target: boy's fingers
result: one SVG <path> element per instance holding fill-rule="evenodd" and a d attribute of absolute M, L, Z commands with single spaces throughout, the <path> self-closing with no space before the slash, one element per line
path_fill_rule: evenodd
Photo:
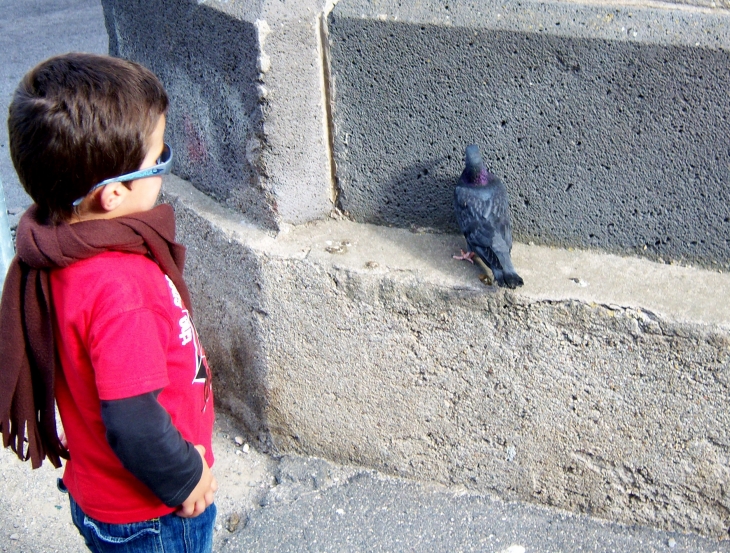
<path fill-rule="evenodd" d="M 182 505 L 178 511 L 177 510 L 175 514 L 183 518 L 188 518 L 190 517 L 192 512 L 192 508 L 190 506 L 186 505 Z"/>
<path fill-rule="evenodd" d="M 183 518 L 193 518 L 203 513 L 207 506 L 204 498 L 199 500 L 194 503 L 188 505 L 184 505 L 175 513 L 179 516 Z"/>
<path fill-rule="evenodd" d="M 195 449 L 200 453 L 201 457 L 205 455 L 206 450 L 204 446 L 202 445 L 194 445 Z"/>

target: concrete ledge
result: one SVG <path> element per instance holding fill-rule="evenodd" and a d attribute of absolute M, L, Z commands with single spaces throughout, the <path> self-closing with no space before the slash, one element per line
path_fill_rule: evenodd
<path fill-rule="evenodd" d="M 453 3 L 341 0 L 328 17 L 334 104 L 334 150 L 340 194 L 339 205 L 359 222 L 408 227 L 412 225 L 454 231 L 451 190 L 461 169 L 465 145 L 479 143 L 486 161 L 504 181 L 510 193 L 516 239 L 563 247 L 597 248 L 619 254 L 730 268 L 730 98 L 730 11 L 666 3 L 473 0 Z"/>
<path fill-rule="evenodd" d="M 730 275 L 627 258 L 517 244 L 513 257 L 527 284 L 517 293 L 482 286 L 476 268 L 450 259 L 463 243 L 460 236 L 422 233 L 333 220 L 286 229 L 277 235 L 255 228 L 179 179 L 171 176 L 164 185 L 164 197 L 176 207 L 180 239 L 189 246 L 187 276 L 195 300 L 196 320 L 216 373 L 216 397 L 270 447 L 281 452 L 299 452 L 376 468 L 401 476 L 452 484 L 625 522 L 727 538 L 730 513 L 730 418 L 726 406 L 730 383 L 730 306 L 719 298 L 730 297 Z"/>

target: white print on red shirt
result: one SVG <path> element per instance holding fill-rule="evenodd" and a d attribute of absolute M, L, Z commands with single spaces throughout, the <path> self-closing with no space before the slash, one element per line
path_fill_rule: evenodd
<path fill-rule="evenodd" d="M 181 341 L 181 345 L 185 346 L 192 341 L 195 349 L 195 366 L 193 383 L 208 383 L 209 371 L 207 360 L 196 330 L 188 311 L 183 304 L 182 299 L 172 280 L 166 274 L 165 277 L 172 293 L 174 305 L 181 309 L 182 315 L 178 322 L 180 329 L 179 337 Z"/>

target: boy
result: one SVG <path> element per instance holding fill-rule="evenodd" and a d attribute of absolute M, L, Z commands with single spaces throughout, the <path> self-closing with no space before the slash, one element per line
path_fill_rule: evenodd
<path fill-rule="evenodd" d="M 71 54 L 48 59 L 29 72 L 19 84 L 10 106 L 8 122 L 11 157 L 21 182 L 35 203 L 23 216 L 17 230 L 17 255 L 8 272 L 0 306 L 0 417 L 4 446 L 11 446 L 22 460 L 30 458 L 35 469 L 46 456 L 58 468 L 61 456 L 68 459 L 60 487 L 70 493 L 72 519 L 91 551 L 211 551 L 215 514 L 211 443 L 214 414 L 209 369 L 190 317 L 190 297 L 182 277 L 184 247 L 174 242 L 174 214 L 170 205 L 155 205 L 161 186 L 161 174 L 169 172 L 173 152 L 163 141 L 168 98 L 160 82 L 150 71 L 135 63 L 104 56 Z M 64 428 L 65 439 L 57 438 L 54 395 Z"/>

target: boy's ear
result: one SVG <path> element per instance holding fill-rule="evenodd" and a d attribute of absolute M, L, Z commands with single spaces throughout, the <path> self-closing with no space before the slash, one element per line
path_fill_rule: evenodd
<path fill-rule="evenodd" d="M 126 197 L 130 190 L 122 182 L 115 182 L 102 187 L 97 194 L 98 203 L 102 210 L 106 212 L 111 212 L 121 205 Z"/>

